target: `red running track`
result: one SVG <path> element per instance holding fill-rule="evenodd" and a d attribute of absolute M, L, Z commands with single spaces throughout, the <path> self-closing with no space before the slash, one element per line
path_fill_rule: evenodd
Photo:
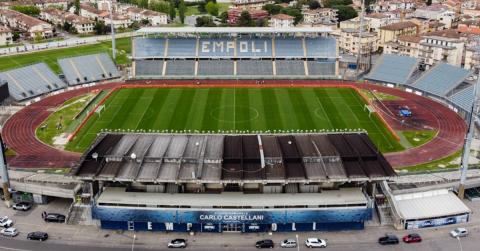
<path fill-rule="evenodd" d="M 396 89 L 370 84 L 358 84 L 350 82 L 336 81 L 292 80 L 266 80 L 263 85 L 254 80 L 249 81 L 223 80 L 200 80 L 197 86 L 197 80 L 155 80 L 153 81 L 138 81 L 128 82 L 128 84 L 160 84 L 167 86 L 212 87 L 253 86 L 257 87 L 288 86 L 293 85 L 298 86 L 346 85 L 357 85 L 362 88 L 376 90 L 403 98 L 400 104 L 415 108 L 414 111 L 417 116 L 417 121 L 408 121 L 403 125 L 397 118 L 386 111 L 388 107 L 380 111 L 389 124 L 396 129 L 405 129 L 405 125 L 424 125 L 438 130 L 437 136 L 429 142 L 418 147 L 395 153 L 390 153 L 385 155 L 388 161 L 395 167 L 409 166 L 424 163 L 450 155 L 461 149 L 466 131 L 466 125 L 463 119 L 443 105 L 432 100 Z M 9 159 L 9 165 L 13 167 L 67 167 L 75 165 L 80 158 L 80 154 L 59 150 L 39 142 L 35 136 L 35 129 L 51 114 L 54 109 L 69 99 L 87 92 L 94 90 L 108 89 L 118 86 L 124 83 L 111 83 L 102 85 L 65 92 L 54 96 L 47 97 L 38 102 L 26 107 L 11 117 L 6 123 L 3 129 L 4 139 L 8 146 L 17 151 L 17 156 Z M 376 106 L 381 108 L 385 106 Z"/>

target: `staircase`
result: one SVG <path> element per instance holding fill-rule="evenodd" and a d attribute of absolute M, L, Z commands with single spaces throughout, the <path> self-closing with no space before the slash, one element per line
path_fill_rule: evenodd
<path fill-rule="evenodd" d="M 380 221 L 380 225 L 383 226 L 393 226 L 394 224 L 393 217 L 391 213 L 391 209 L 389 205 L 387 204 L 385 205 L 378 205 L 376 206 L 378 215 Z"/>
<path fill-rule="evenodd" d="M 91 206 L 89 205 L 75 203 L 72 207 L 67 219 L 67 224 L 72 225 L 94 225 L 94 223 L 92 219 L 91 210 Z"/>

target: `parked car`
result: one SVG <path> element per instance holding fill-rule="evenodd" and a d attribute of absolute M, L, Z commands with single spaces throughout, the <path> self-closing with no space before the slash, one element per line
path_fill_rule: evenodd
<path fill-rule="evenodd" d="M 6 228 L 8 228 L 12 226 L 13 225 L 13 221 L 12 220 L 7 217 L 9 216 L 5 216 L 0 218 L 0 226 Z"/>
<path fill-rule="evenodd" d="M 286 239 L 284 240 L 280 243 L 280 246 L 283 248 L 293 248 L 297 247 L 297 243 L 295 239 Z"/>
<path fill-rule="evenodd" d="M 61 214 L 53 213 L 49 213 L 44 216 L 44 220 L 47 222 L 65 223 L 66 216 Z"/>
<path fill-rule="evenodd" d="M 48 234 L 46 232 L 42 232 L 38 231 L 36 232 L 32 232 L 28 233 L 27 238 L 29 240 L 35 240 L 44 241 L 48 239 Z"/>
<path fill-rule="evenodd" d="M 19 233 L 16 228 L 11 228 L 12 227 L 8 228 L 5 228 L 1 230 L 0 229 L 0 234 L 4 236 L 8 236 L 13 237 L 17 236 Z"/>
<path fill-rule="evenodd" d="M 187 244 L 187 241 L 184 239 L 174 239 L 169 242 L 167 246 L 169 247 L 167 248 L 186 248 Z"/>
<path fill-rule="evenodd" d="M 405 243 L 410 243 L 421 242 L 422 240 L 422 239 L 419 234 L 414 233 L 406 235 L 402 238 Z"/>
<path fill-rule="evenodd" d="M 15 204 L 11 207 L 15 210 L 18 210 L 27 211 L 32 207 L 31 203 L 25 202 L 20 202 Z"/>
<path fill-rule="evenodd" d="M 327 243 L 326 240 L 317 238 L 307 238 L 306 242 L 305 243 L 307 247 L 312 248 L 325 248 L 327 247 Z"/>
<path fill-rule="evenodd" d="M 256 242 L 255 246 L 257 247 L 255 248 L 274 248 L 274 244 L 272 240 L 268 239 L 264 239 L 266 240 L 261 240 Z"/>
<path fill-rule="evenodd" d="M 450 233 L 451 236 L 455 238 L 460 237 L 466 237 L 468 234 L 468 230 L 465 228 L 457 228 L 453 230 Z"/>
<path fill-rule="evenodd" d="M 378 239 L 379 244 L 383 245 L 387 245 L 398 244 L 399 242 L 399 241 L 398 237 L 392 234 L 386 234 L 386 235 Z"/>

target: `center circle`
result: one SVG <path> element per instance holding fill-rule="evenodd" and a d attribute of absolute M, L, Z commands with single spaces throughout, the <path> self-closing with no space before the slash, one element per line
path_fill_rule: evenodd
<path fill-rule="evenodd" d="M 236 106 L 231 105 L 228 105 L 224 106 L 220 106 L 210 111 L 210 116 L 214 119 L 221 122 L 230 123 L 241 122 L 239 123 L 253 121 L 259 117 L 259 113 L 257 109 L 247 106 L 238 105 Z M 247 119 L 238 119 L 237 113 L 238 114 L 245 114 L 245 113 L 249 114 L 249 118 Z M 223 116 L 220 114 L 224 114 Z"/>

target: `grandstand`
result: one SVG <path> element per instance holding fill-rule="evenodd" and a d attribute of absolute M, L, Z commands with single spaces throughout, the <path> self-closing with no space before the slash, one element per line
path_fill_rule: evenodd
<path fill-rule="evenodd" d="M 117 69 L 114 63 L 108 55 L 104 53 L 96 54 L 74 57 L 59 59 L 58 63 L 64 74 L 66 80 L 69 85 L 75 85 L 88 83 L 110 79 L 112 79 L 120 77 L 120 73 Z"/>
<path fill-rule="evenodd" d="M 396 174 L 365 133 L 312 134 L 284 134 L 266 135 L 246 134 L 242 135 L 204 134 L 132 134 L 103 133 L 82 157 L 80 164 L 71 170 L 71 175 L 86 182 L 91 190 L 89 194 L 95 199 L 92 208 L 93 217 L 101 222 L 102 228 L 133 230 L 221 232 L 225 231 L 244 232 L 275 231 L 307 231 L 353 229 L 362 229 L 365 221 L 371 218 L 373 208 L 366 190 L 366 185 L 391 179 Z M 217 220 L 203 215 L 224 215 Z M 233 215 L 242 216 L 233 222 L 229 220 Z"/>
<path fill-rule="evenodd" d="M 465 69 L 441 62 L 435 65 L 425 72 L 417 70 L 419 61 L 416 59 L 404 56 L 385 54 L 380 57 L 376 64 L 364 79 L 383 84 L 392 84 L 397 85 L 403 88 L 408 92 L 414 92 L 419 95 L 430 96 L 442 101 L 451 106 L 452 109 L 465 117 L 470 113 L 474 97 L 473 90 L 473 84 L 469 83 L 465 79 L 472 73 Z"/>
<path fill-rule="evenodd" d="M 407 84 L 407 82 L 418 67 L 419 61 L 418 59 L 410 57 L 392 54 L 383 54 L 378 60 L 376 64 L 365 78 L 365 79 L 377 82 L 390 84 L 401 85 Z"/>
<path fill-rule="evenodd" d="M 443 97 L 447 96 L 452 93 L 452 91 L 464 81 L 470 74 L 468 70 L 457 67 L 444 63 L 439 63 L 436 65 L 411 84 L 411 87 L 423 91 L 427 92 L 438 97 Z"/>
<path fill-rule="evenodd" d="M 66 84 L 51 70 L 48 67 L 44 62 L 32 65 L 7 71 L 0 73 L 0 79 L 4 79 L 8 83 L 8 87 L 10 95 L 15 101 L 21 101 L 54 91 L 66 87 Z"/>
<path fill-rule="evenodd" d="M 326 37 L 328 30 L 318 30 L 306 28 L 285 29 L 263 28 L 236 28 L 232 30 L 221 28 L 202 29 L 181 27 L 168 30 L 161 28 L 145 28 L 137 31 L 144 36 L 133 38 L 132 46 L 133 68 L 133 77 L 141 79 L 146 78 L 207 78 L 211 77 L 236 78 L 250 78 L 254 77 L 271 78 L 278 76 L 282 78 L 337 78 L 338 52 L 335 38 Z M 144 61 L 153 59 L 164 61 L 162 74 L 157 74 L 155 63 Z M 323 62 L 317 64 L 309 61 Z M 186 69 L 178 69 L 178 67 L 186 67 Z M 314 67 L 310 71 L 309 67 Z"/>

